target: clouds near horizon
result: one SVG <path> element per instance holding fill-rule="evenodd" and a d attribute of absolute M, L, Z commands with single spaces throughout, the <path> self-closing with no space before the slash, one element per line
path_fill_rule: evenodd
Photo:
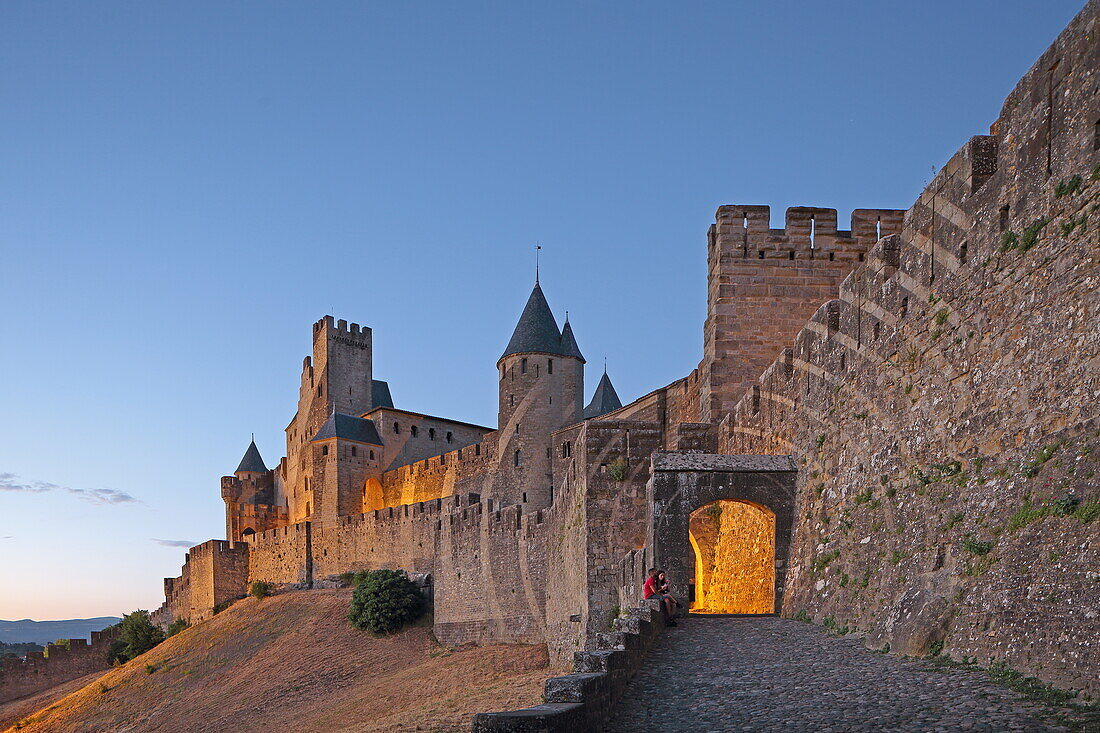
<path fill-rule="evenodd" d="M 166 547 L 171 547 L 190 548 L 197 544 L 197 543 L 187 540 L 175 540 L 167 539 L 151 538 L 151 541 Z"/>
<path fill-rule="evenodd" d="M 4 491 L 24 493 L 37 493 L 60 492 L 67 493 L 93 504 L 102 505 L 113 505 L 142 502 L 126 492 L 113 489 L 95 488 L 75 488 L 44 481 L 24 479 L 13 473 L 0 473 L 0 491 Z"/>

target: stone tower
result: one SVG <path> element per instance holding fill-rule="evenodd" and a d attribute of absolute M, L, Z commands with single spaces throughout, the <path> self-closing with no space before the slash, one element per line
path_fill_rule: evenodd
<path fill-rule="evenodd" d="M 309 453 L 313 467 L 312 499 L 313 503 L 312 520 L 323 522 L 335 522 L 338 517 L 362 512 L 364 486 L 368 477 L 379 475 L 382 452 L 382 442 L 373 421 L 333 411 L 310 441 Z"/>
<path fill-rule="evenodd" d="M 287 444 L 287 459 L 285 473 L 285 484 L 290 521 L 295 522 L 310 518 L 317 504 L 312 497 L 315 482 L 313 453 L 309 449 L 311 441 L 333 412 L 357 417 L 373 408 L 372 351 L 372 330 L 326 316 L 313 324 L 313 355 L 304 359 L 297 412 L 286 430 Z"/>
<path fill-rule="evenodd" d="M 537 509 L 549 505 L 551 498 L 551 432 L 580 421 L 583 415 L 584 361 L 568 321 L 560 331 L 537 280 L 507 347 L 497 363 L 499 381 L 498 428 L 500 432 L 498 460 L 500 469 L 494 480 L 494 495 L 507 503 L 525 503 Z"/>

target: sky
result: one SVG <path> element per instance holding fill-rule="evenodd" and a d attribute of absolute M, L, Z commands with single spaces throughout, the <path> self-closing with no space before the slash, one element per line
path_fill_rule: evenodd
<path fill-rule="evenodd" d="M 624 403 L 687 374 L 700 360 L 705 301 L 705 233 L 719 204 L 767 204 L 778 228 L 789 205 L 833 206 L 844 229 L 854 208 L 908 208 L 930 177 L 971 135 L 986 133 L 1006 94 L 1079 9 L 1082 0 L 867 2 L 223 2 L 5 0 L 0 7 L 0 364 L 0 619 L 112 616 L 162 603 L 162 577 L 178 575 L 187 545 L 225 536 L 218 477 L 233 472 L 253 434 L 269 467 L 282 456 L 312 322 L 327 313 L 374 328 L 374 377 L 389 381 L 397 407 L 488 425 L 496 422 L 495 366 L 533 284 L 534 243 L 542 244 L 541 283 L 560 324 L 566 309 L 588 363 L 587 398 L 599 379 L 603 359 Z"/>

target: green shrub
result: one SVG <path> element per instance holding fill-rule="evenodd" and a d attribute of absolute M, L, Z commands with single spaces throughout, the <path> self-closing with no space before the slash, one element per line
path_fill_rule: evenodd
<path fill-rule="evenodd" d="M 1002 235 L 1000 249 L 1001 252 L 1006 252 L 1015 249 L 1018 245 L 1018 237 L 1012 230 L 1006 230 Z"/>
<path fill-rule="evenodd" d="M 380 634 L 393 632 L 420 617 L 426 609 L 426 601 L 415 584 L 410 581 L 404 572 L 392 570 L 366 571 L 364 579 L 355 588 L 348 619 L 355 627 Z"/>
<path fill-rule="evenodd" d="M 124 663 L 153 648 L 165 639 L 163 630 L 152 624 L 148 611 L 144 610 L 138 610 L 124 616 L 117 626 L 120 635 L 111 645 L 108 652 L 108 661 L 112 663 Z"/>
<path fill-rule="evenodd" d="M 962 541 L 962 545 L 964 549 L 976 555 L 984 556 L 990 553 L 995 545 L 995 541 L 981 541 L 967 535 Z"/>
<path fill-rule="evenodd" d="M 627 462 L 622 458 L 618 458 L 611 462 L 607 467 L 607 476 L 613 481 L 623 481 L 627 478 L 628 472 Z"/>
<path fill-rule="evenodd" d="M 228 608 L 235 603 L 237 599 L 231 599 L 219 603 L 214 606 L 213 610 L 213 614 L 216 615 L 220 613 Z"/>
<path fill-rule="evenodd" d="M 262 599 L 271 595 L 273 589 L 271 584 L 264 581 L 254 581 L 250 584 L 249 593 L 253 598 Z"/>
<path fill-rule="evenodd" d="M 190 627 L 190 622 L 183 618 L 177 618 L 170 623 L 167 629 L 167 636 L 170 637 L 175 635 L 185 629 Z"/>
<path fill-rule="evenodd" d="M 1055 197 L 1060 198 L 1067 195 L 1073 195 L 1081 190 L 1083 181 L 1081 175 L 1073 175 L 1070 179 L 1059 182 L 1055 188 Z"/>
<path fill-rule="evenodd" d="M 840 557 L 840 550 L 832 550 L 822 554 L 814 559 L 811 564 L 811 568 L 812 572 L 816 573 L 824 569 L 833 561 Z"/>
<path fill-rule="evenodd" d="M 1048 222 L 1047 218 L 1041 218 L 1035 220 L 1024 232 L 1020 239 L 1019 249 L 1025 253 L 1037 243 L 1039 233 Z"/>
<path fill-rule="evenodd" d="M 810 623 L 813 621 L 805 609 L 800 609 L 793 619 L 804 623 Z"/>

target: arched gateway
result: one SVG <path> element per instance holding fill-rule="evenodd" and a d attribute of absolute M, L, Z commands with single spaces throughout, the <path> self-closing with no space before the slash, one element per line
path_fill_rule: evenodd
<path fill-rule="evenodd" d="M 668 571 L 674 596 L 693 600 L 693 611 L 716 613 L 780 613 L 793 523 L 796 471 L 790 456 L 748 455 L 725 455 L 679 452 L 654 454 L 648 488 L 648 547 L 652 548 L 653 564 Z"/>

